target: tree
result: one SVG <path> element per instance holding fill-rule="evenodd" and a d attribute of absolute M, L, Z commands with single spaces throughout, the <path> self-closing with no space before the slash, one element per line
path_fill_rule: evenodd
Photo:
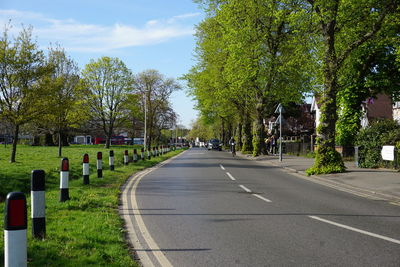
<path fill-rule="evenodd" d="M 309 76 L 307 66 L 309 66 L 308 47 L 303 45 L 306 35 L 298 35 L 297 22 L 304 16 L 299 1 L 249 0 L 233 0 L 221 1 L 201 1 L 205 5 L 209 16 L 198 28 L 198 36 L 197 52 L 199 60 L 198 64 L 186 78 L 198 103 L 201 112 L 209 114 L 217 113 L 221 117 L 223 130 L 226 122 L 229 133 L 234 131 L 231 127 L 237 125 L 239 141 L 243 141 L 243 151 L 253 147 L 253 155 L 265 154 L 267 149 L 264 145 L 265 131 L 263 120 L 272 112 L 275 103 L 301 100 L 304 92 L 308 91 L 310 87 Z M 253 134 L 251 134 L 251 120 L 253 120 Z M 254 136 L 252 145 L 250 136 Z M 219 108 L 212 108 L 213 104 Z"/>
<path fill-rule="evenodd" d="M 400 22 L 400 17 L 393 17 L 387 25 L 383 25 L 381 31 L 377 33 L 377 38 L 367 42 L 360 46 L 358 50 L 352 53 L 339 74 L 338 82 L 340 88 L 338 94 L 338 120 L 336 126 L 336 144 L 344 146 L 350 146 L 354 145 L 355 138 L 359 132 L 361 127 L 360 123 L 362 114 L 361 105 L 363 101 L 370 97 L 375 97 L 380 93 L 392 96 L 393 101 L 400 101 L 400 62 L 396 62 L 396 58 L 395 49 L 400 46 L 400 41 L 398 37 L 398 26 Z"/>
<path fill-rule="evenodd" d="M 111 142 L 111 138 L 115 128 L 127 118 L 123 111 L 128 94 L 132 91 L 132 87 L 133 81 L 131 72 L 121 60 L 117 58 L 103 57 L 95 61 L 96 60 L 92 60 L 87 64 L 82 72 L 82 82 L 81 86 L 86 89 L 87 93 L 85 98 L 90 107 L 91 116 L 94 123 L 100 125 L 106 137 L 105 147 L 109 149 Z"/>
<path fill-rule="evenodd" d="M 13 42 L 9 39 L 8 31 L 11 26 L 7 25 L 0 39 L 0 106 L 1 116 L 13 125 L 13 142 L 10 162 L 15 162 L 18 139 L 20 131 L 20 127 L 31 121 L 44 112 L 48 105 L 41 100 L 46 94 L 46 89 L 40 87 L 40 80 L 52 70 L 50 66 L 46 64 L 44 53 L 38 49 L 37 43 L 32 40 L 32 28 L 23 28 Z"/>
<path fill-rule="evenodd" d="M 315 40 L 320 40 L 319 45 L 316 49 L 317 59 L 322 62 L 321 71 L 321 78 L 323 85 L 320 102 L 321 106 L 321 117 L 319 126 L 317 130 L 318 137 L 317 142 L 318 147 L 314 166 L 307 171 L 308 174 L 312 174 L 338 172 L 343 172 L 345 168 L 340 155 L 335 149 L 335 142 L 337 115 L 337 96 L 339 91 L 338 76 L 340 71 L 352 53 L 356 51 L 361 45 L 377 36 L 377 34 L 385 23 L 390 19 L 388 15 L 396 13 L 398 8 L 398 1 L 380 1 L 376 0 L 366 1 L 352 0 L 348 1 L 332 0 L 308 0 L 310 13 L 316 26 L 315 31 Z"/>
<path fill-rule="evenodd" d="M 198 118 L 196 121 L 192 122 L 190 131 L 188 134 L 188 138 L 194 140 L 197 138 L 198 138 L 203 141 L 206 141 L 216 136 L 213 132 L 213 128 L 206 124 L 202 118 Z"/>
<path fill-rule="evenodd" d="M 169 104 L 169 98 L 174 91 L 182 89 L 181 87 L 173 78 L 166 78 L 156 70 L 150 69 L 151 70 L 146 70 L 136 75 L 134 79 L 134 85 L 135 89 L 141 96 L 141 105 L 143 109 L 143 114 L 146 114 L 145 121 L 147 137 L 146 135 L 147 142 L 146 144 L 149 149 L 155 138 L 160 135 L 162 129 L 168 128 L 175 124 L 176 116 Z"/>
<path fill-rule="evenodd" d="M 134 138 L 139 136 L 139 132 L 142 128 L 143 126 L 143 122 L 142 117 L 144 117 L 143 113 L 141 112 L 143 111 L 141 105 L 141 95 L 136 92 L 135 92 L 128 94 L 126 102 L 124 105 L 123 109 L 124 109 L 123 113 L 125 113 L 127 118 L 122 127 L 126 129 L 128 133 L 131 138 L 133 145 Z"/>
<path fill-rule="evenodd" d="M 64 135 L 68 128 L 81 125 L 86 119 L 88 115 L 87 106 L 83 104 L 82 100 L 84 95 L 81 89 L 78 85 L 80 80 L 79 75 L 79 69 L 77 65 L 66 53 L 63 48 L 59 47 L 49 49 L 48 60 L 48 64 L 53 67 L 52 73 L 45 78 L 43 83 L 48 89 L 49 94 L 45 97 L 48 107 L 46 114 L 42 117 L 40 119 L 39 125 L 44 125 L 47 131 L 58 135 L 58 156 L 62 157 L 62 150 Z"/>

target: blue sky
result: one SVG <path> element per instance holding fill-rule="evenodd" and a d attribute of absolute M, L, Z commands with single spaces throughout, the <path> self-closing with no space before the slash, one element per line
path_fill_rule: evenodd
<path fill-rule="evenodd" d="M 135 73 L 148 69 L 154 69 L 158 70 L 167 77 L 177 78 L 186 73 L 195 63 L 193 53 L 195 45 L 194 28 L 204 17 L 198 6 L 190 0 L 116 0 L 112 1 L 96 0 L 46 0 L 0 0 L 0 24 L 2 28 L 11 19 L 13 27 L 12 33 L 16 33 L 21 29 L 21 24 L 33 26 L 33 33 L 42 49 L 46 50 L 50 44 L 59 43 L 77 63 L 82 69 L 92 58 L 94 59 L 104 56 L 119 57 Z M 184 90 L 173 94 L 171 99 L 174 109 L 179 115 L 180 123 L 188 127 L 191 121 L 196 118 L 198 112 L 193 109 L 194 102 L 188 98 Z"/>

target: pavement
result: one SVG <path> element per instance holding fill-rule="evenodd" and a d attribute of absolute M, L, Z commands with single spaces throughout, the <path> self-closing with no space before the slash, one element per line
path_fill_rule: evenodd
<path fill-rule="evenodd" d="M 280 167 L 290 172 L 300 175 L 309 180 L 327 185 L 343 191 L 347 191 L 362 196 L 379 200 L 383 200 L 391 202 L 394 204 L 400 205 L 400 173 L 398 170 L 378 168 L 380 169 L 374 169 L 360 168 L 356 167 L 355 162 L 345 161 L 346 172 L 342 173 L 323 175 L 306 176 L 308 175 L 304 172 L 313 165 L 315 159 L 303 157 L 287 155 L 283 155 L 283 159 L 280 163 L 278 155 L 265 155 L 257 157 L 253 157 L 250 155 L 244 155 L 239 152 L 237 155 L 251 160 L 257 161 L 261 163 Z"/>

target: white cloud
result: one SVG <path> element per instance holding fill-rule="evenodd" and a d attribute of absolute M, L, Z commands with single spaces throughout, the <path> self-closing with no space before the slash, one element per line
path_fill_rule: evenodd
<path fill-rule="evenodd" d="M 14 26 L 12 33 L 18 32 L 22 23 L 26 25 L 32 25 L 34 29 L 33 34 L 37 36 L 40 43 L 45 43 L 46 47 L 50 43 L 59 43 L 68 50 L 79 52 L 104 52 L 127 47 L 151 45 L 165 42 L 178 37 L 190 35 L 194 33 L 193 25 L 189 24 L 184 24 L 184 20 L 201 15 L 198 13 L 192 13 L 175 16 L 167 19 L 151 20 L 139 27 L 117 23 L 112 25 L 84 24 L 72 19 L 62 20 L 46 17 L 45 15 L 38 13 L 14 10 L 0 10 L 0 23 L 3 25 L 11 19 Z"/>

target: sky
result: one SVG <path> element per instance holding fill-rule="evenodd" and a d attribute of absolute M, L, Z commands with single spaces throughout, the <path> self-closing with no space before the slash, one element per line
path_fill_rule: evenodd
<path fill-rule="evenodd" d="M 118 57 L 136 74 L 147 69 L 155 69 L 167 77 L 178 78 L 189 71 L 195 63 L 194 51 L 195 43 L 195 26 L 205 17 L 198 5 L 189 0 L 65 0 L 0 0 L 0 19 L 1 33 L 4 29 L 4 26 L 11 20 L 12 27 L 11 34 L 17 34 L 23 26 L 33 26 L 33 35 L 42 50 L 46 50 L 49 46 L 59 44 L 77 63 L 81 69 L 92 59 L 96 59 L 103 56 Z M 190 128 L 190 123 L 197 118 L 197 112 L 194 108 L 194 101 L 186 95 L 185 89 L 172 94 L 171 101 L 174 109 L 179 115 L 178 123 Z M 180 85 L 185 86 L 185 81 L 179 81 Z"/>

